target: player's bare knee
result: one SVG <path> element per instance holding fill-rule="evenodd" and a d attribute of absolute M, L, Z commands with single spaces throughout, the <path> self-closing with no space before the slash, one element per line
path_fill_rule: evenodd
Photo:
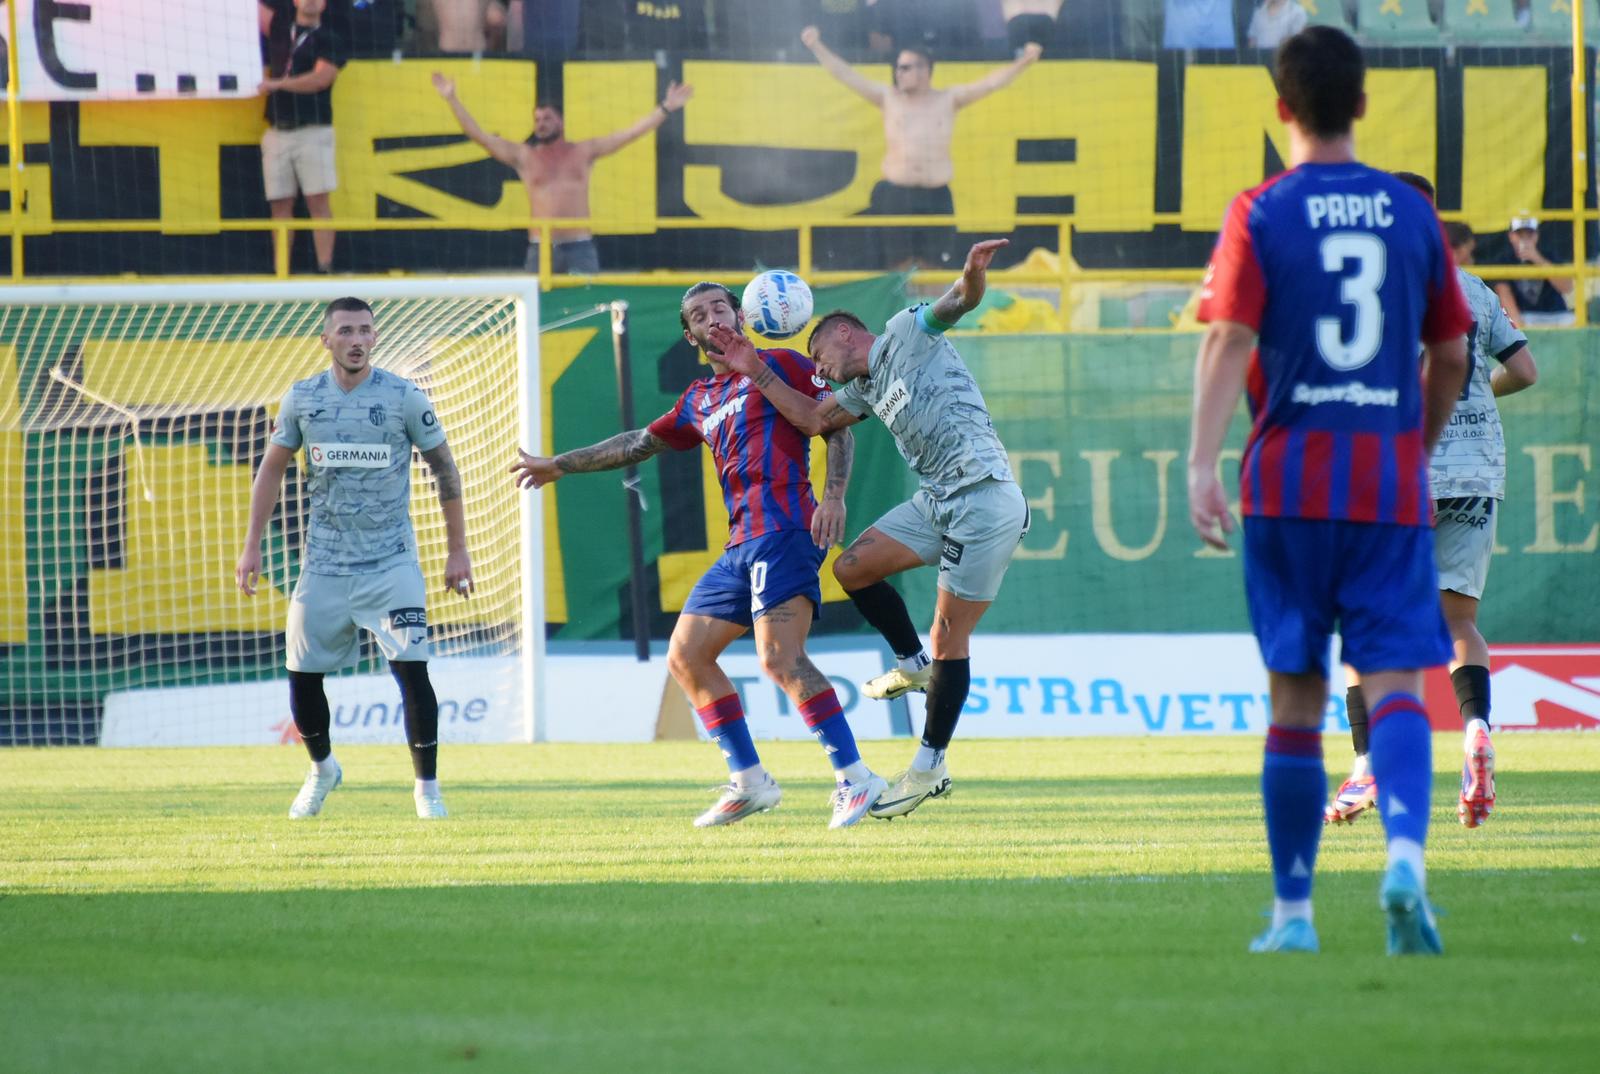
<path fill-rule="evenodd" d="M 864 588 L 873 581 L 860 567 L 858 560 L 847 553 L 835 560 L 832 569 L 834 577 L 847 592 Z"/>

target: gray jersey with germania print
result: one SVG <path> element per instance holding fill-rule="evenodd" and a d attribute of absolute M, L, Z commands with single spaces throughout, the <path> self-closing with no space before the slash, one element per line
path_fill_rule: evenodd
<path fill-rule="evenodd" d="M 1479 278 L 1459 268 L 1456 273 L 1474 320 L 1468 348 L 1471 365 L 1467 382 L 1431 459 L 1430 486 L 1432 498 L 1482 497 L 1503 498 L 1506 467 L 1504 436 L 1490 379 L 1494 363 L 1508 360 L 1526 345 L 1526 336 L 1512 324 L 1495 292 Z"/>
<path fill-rule="evenodd" d="M 302 448 L 311 509 L 302 569 L 312 573 L 338 575 L 376 573 L 418 553 L 409 511 L 412 446 L 425 452 L 445 443 L 445 435 L 425 394 L 413 382 L 375 367 L 367 378 L 347 393 L 339 386 L 330 370 L 293 384 L 283 398 L 271 442 L 298 452 Z"/>
<path fill-rule="evenodd" d="M 843 384 L 834 395 L 842 407 L 859 418 L 874 412 L 894 436 L 898 449 L 930 495 L 940 499 L 987 478 L 1013 480 L 1007 453 L 995 432 L 987 407 L 972 375 L 927 305 L 905 309 L 891 318 L 870 351 L 868 374 Z"/>

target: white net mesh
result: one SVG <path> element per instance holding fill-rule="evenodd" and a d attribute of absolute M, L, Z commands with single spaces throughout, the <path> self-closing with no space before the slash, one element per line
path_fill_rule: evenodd
<path fill-rule="evenodd" d="M 326 368 L 328 353 L 317 344 L 326 297 L 192 302 L 172 286 L 150 291 L 164 300 L 11 305 L 0 309 L 0 572 L 1 742 L 249 743 L 293 737 L 284 685 L 284 622 L 299 565 L 308 509 L 298 456 L 263 540 L 263 585 L 253 600 L 238 592 L 232 576 L 249 515 L 250 488 L 281 398 L 290 383 Z M 429 620 L 444 739 L 482 739 L 526 734 L 520 682 L 524 571 L 519 497 L 503 468 L 519 439 L 527 313 L 518 297 L 385 298 L 351 285 L 373 304 L 379 335 L 374 364 L 418 383 L 433 401 L 463 479 L 466 521 L 477 591 L 470 601 L 441 592 L 447 538 L 432 476 L 415 454 L 410 509 L 429 592 Z M 329 686 L 337 739 L 390 739 L 400 732 L 398 693 L 376 649 L 365 641 L 357 668 Z"/>

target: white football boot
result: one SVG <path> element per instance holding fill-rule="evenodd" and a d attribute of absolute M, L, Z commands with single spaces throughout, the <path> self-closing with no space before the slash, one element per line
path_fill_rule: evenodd
<path fill-rule="evenodd" d="M 442 796 L 438 790 L 428 791 L 417 790 L 413 792 L 417 816 L 421 819 L 440 819 L 448 817 L 448 813 L 442 800 Z"/>
<path fill-rule="evenodd" d="M 318 816 L 327 795 L 342 783 L 342 769 L 335 761 L 332 773 L 324 774 L 314 764 L 289 809 L 288 816 L 292 819 L 302 819 Z"/>
<path fill-rule="evenodd" d="M 941 762 L 931 770 L 908 769 L 897 776 L 894 782 L 869 809 L 870 816 L 881 819 L 890 819 L 908 814 L 926 800 L 943 796 L 949 792 L 951 784 L 945 763 Z"/>
<path fill-rule="evenodd" d="M 828 828 L 835 829 L 849 827 L 860 821 L 888 789 L 888 781 L 875 773 L 870 775 L 864 780 L 852 783 L 848 781 L 838 784 L 832 798 L 832 816 Z"/>
<path fill-rule="evenodd" d="M 777 808 L 781 801 L 782 793 L 779 784 L 767 773 L 762 781 L 749 788 L 740 788 L 732 782 L 720 789 L 720 796 L 708 810 L 695 819 L 694 826 L 700 828 L 733 824 L 753 814 Z"/>
<path fill-rule="evenodd" d="M 884 700 L 892 700 L 912 691 L 925 691 L 931 678 L 932 667 L 931 663 L 914 671 L 907 671 L 898 667 L 891 669 L 884 674 L 871 679 L 863 684 L 862 693 L 867 697 Z"/>

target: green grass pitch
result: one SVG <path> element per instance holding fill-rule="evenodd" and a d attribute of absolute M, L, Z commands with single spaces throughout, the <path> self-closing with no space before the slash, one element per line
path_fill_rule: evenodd
<path fill-rule="evenodd" d="M 1594 1071 L 1600 1048 L 1600 734 L 1500 735 L 1500 810 L 1483 830 L 1467 832 L 1454 819 L 1458 735 L 1439 735 L 1429 878 L 1447 951 L 1443 959 L 1386 959 L 1376 889 L 1383 848 L 1376 819 L 1324 833 L 1317 890 L 1320 956 L 1250 956 L 1244 950 L 1271 898 L 1257 792 L 1259 739 L 958 741 L 952 754 L 953 794 L 902 820 L 827 831 L 827 771 L 813 744 L 763 744 L 765 758 L 786 789 L 782 809 L 724 830 L 693 830 L 722 766 L 709 745 L 445 747 L 440 763 L 451 818 L 433 825 L 415 820 L 403 747 L 340 750 L 347 777 L 318 820 L 291 823 L 284 814 L 303 774 L 302 754 L 289 748 L 142 751 L 0 750 L 0 1070 L 31 1071 L 919 1071 Z M 910 756 L 909 742 L 865 744 L 868 763 L 890 773 Z M 1329 769 L 1345 767 L 1347 742 L 1328 736 Z"/>

